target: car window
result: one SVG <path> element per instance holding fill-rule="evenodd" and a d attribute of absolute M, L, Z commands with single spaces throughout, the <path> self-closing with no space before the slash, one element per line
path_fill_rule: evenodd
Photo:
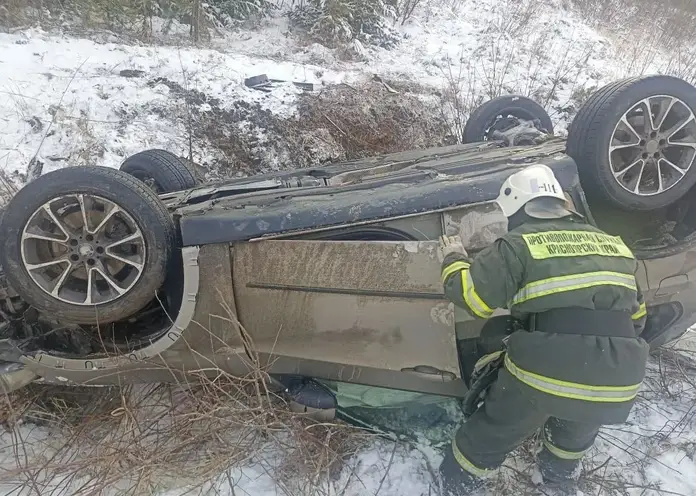
<path fill-rule="evenodd" d="M 338 405 L 337 416 L 348 423 L 369 429 L 398 435 L 413 439 L 426 439 L 433 443 L 447 442 L 451 437 L 450 427 L 458 426 L 464 419 L 460 406 L 459 400 L 451 397 L 422 393 L 417 393 L 339 382 L 324 382 L 336 395 Z"/>

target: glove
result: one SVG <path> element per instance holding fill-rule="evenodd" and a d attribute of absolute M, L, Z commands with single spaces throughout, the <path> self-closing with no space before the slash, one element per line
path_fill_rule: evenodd
<path fill-rule="evenodd" d="M 458 253 L 463 255 L 468 257 L 468 255 L 464 247 L 460 236 L 457 235 L 453 236 L 440 236 L 439 240 L 438 253 L 439 262 L 443 262 L 446 256 L 452 253 Z"/>

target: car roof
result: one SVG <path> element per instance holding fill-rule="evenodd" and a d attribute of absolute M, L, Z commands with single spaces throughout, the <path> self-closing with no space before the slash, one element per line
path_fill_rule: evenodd
<path fill-rule="evenodd" d="M 570 189 L 577 181 L 577 169 L 573 160 L 564 153 L 565 142 L 556 140 L 534 147 L 497 148 L 486 145 L 436 149 L 441 153 L 424 150 L 412 152 L 411 157 L 397 154 L 362 162 L 356 167 L 350 162 L 327 168 L 328 186 L 289 187 L 247 192 L 232 196 L 214 197 L 200 202 L 183 200 L 174 210 L 179 219 L 183 246 L 242 241 L 281 233 L 373 222 L 381 220 L 455 208 L 459 206 L 492 201 L 498 194 L 503 181 L 515 170 L 533 163 L 544 163 L 552 168 L 564 189 Z M 266 175 L 255 178 L 264 182 L 278 180 L 279 176 Z M 298 170 L 282 174 L 306 174 L 313 171 Z M 246 179 L 248 185 L 254 177 Z"/>

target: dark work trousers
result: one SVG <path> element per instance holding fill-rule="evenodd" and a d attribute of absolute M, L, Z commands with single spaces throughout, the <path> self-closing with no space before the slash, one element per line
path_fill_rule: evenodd
<path fill-rule="evenodd" d="M 528 393 L 528 388 L 504 369 L 500 369 L 496 380 L 489 390 L 482 406 L 457 430 L 452 446 L 452 453 L 447 453 L 440 470 L 446 487 L 474 486 L 474 480 L 486 476 L 488 471 L 498 468 L 504 461 L 508 454 L 541 429 L 543 447 L 538 456 L 540 469 L 546 482 L 558 482 L 572 478 L 584 454 L 593 444 L 601 425 L 554 418 L 532 400 Z M 495 335 L 499 334 L 501 340 L 507 333 L 504 325 L 492 325 L 482 331 L 482 353 L 491 353 L 503 347 L 495 345 Z"/>
<path fill-rule="evenodd" d="M 595 424 L 588 424 L 551 417 L 528 399 L 522 385 L 504 369 L 500 369 L 497 380 L 491 387 L 481 408 L 477 411 L 457 430 L 453 446 L 455 458 L 464 469 L 476 476 L 481 476 L 483 472 L 497 468 L 502 464 L 506 456 L 542 428 L 543 449 L 539 456 L 539 462 L 542 475 L 549 481 L 557 481 L 571 478 L 583 455 L 593 444 L 600 426 Z"/>

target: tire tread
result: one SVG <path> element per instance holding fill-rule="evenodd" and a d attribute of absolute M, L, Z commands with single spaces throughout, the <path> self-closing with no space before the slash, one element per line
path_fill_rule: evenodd
<path fill-rule="evenodd" d="M 505 95 L 491 99 L 481 105 L 474 110 L 469 117 L 465 125 L 462 138 L 464 143 L 471 143 L 482 141 L 483 137 L 483 125 L 489 121 L 492 114 L 497 114 L 507 108 L 518 107 L 532 114 L 541 121 L 542 125 L 551 133 L 553 133 L 553 123 L 544 108 L 533 100 L 525 96 L 512 94 L 514 95 Z"/>
<path fill-rule="evenodd" d="M 163 284 L 172 263 L 176 240 L 176 228 L 168 211 L 155 192 L 144 183 L 128 173 L 104 167 L 86 166 L 72 166 L 45 174 L 23 187 L 7 205 L 0 230 L 2 242 L 0 260 L 11 286 L 30 304 L 57 319 L 79 324 L 107 323 L 129 317 L 149 303 Z M 72 305 L 53 299 L 36 286 L 26 272 L 21 261 L 20 232 L 34 211 L 52 198 L 81 192 L 97 194 L 113 201 L 128 212 L 153 241 L 149 247 L 143 275 L 130 292 L 111 302 L 92 307 Z M 135 204 L 123 202 L 124 196 L 139 200 Z M 144 228 L 143 224 L 149 224 L 149 229 Z"/>
<path fill-rule="evenodd" d="M 125 160 L 119 170 L 130 173 L 133 171 L 142 170 L 153 175 L 154 179 L 160 184 L 165 193 L 184 190 L 194 188 L 197 182 L 193 173 L 187 164 L 178 157 L 170 152 L 160 149 L 150 149 L 135 154 Z"/>

